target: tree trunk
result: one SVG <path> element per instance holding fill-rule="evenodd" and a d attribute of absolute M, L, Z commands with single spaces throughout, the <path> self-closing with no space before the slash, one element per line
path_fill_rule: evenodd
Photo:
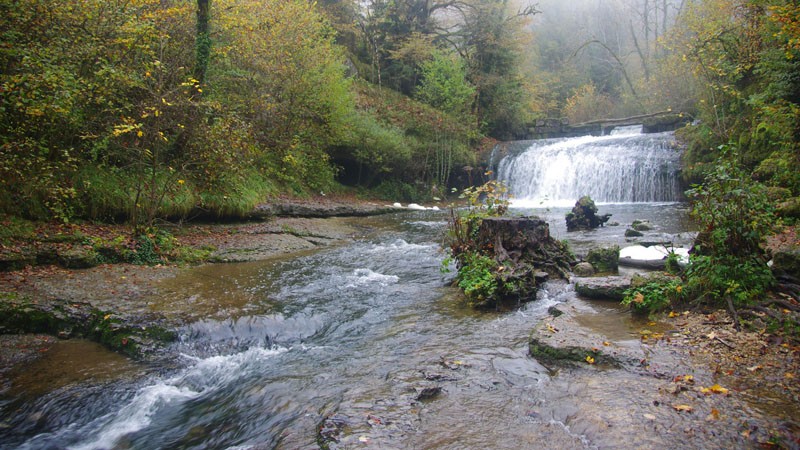
<path fill-rule="evenodd" d="M 194 72 L 194 78 L 201 84 L 205 82 L 206 73 L 210 56 L 211 47 L 210 30 L 210 0 L 197 0 L 196 51 L 196 58 Z"/>

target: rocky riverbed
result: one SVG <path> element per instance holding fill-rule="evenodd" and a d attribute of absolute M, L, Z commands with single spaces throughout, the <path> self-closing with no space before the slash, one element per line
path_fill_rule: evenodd
<path fill-rule="evenodd" d="M 532 323 L 531 349 L 533 356 L 552 371 L 550 395 L 529 415 L 538 421 L 550 417 L 571 427 L 575 435 L 603 436 L 604 445 L 619 448 L 685 447 L 696 448 L 747 448 L 772 445 L 784 448 L 799 448 L 799 437 L 800 371 L 800 347 L 796 341 L 784 340 L 764 330 L 736 332 L 725 311 L 680 311 L 651 320 L 634 317 L 614 302 L 575 298 L 552 309 L 551 316 L 537 324 Z M 185 269 L 168 265 L 146 266 L 115 264 L 77 270 L 50 265 L 34 266 L 0 274 L 0 291 L 14 294 L 1 300 L 7 304 L 23 297 L 33 309 L 57 309 L 67 323 L 83 318 L 98 321 L 93 328 L 107 322 L 111 331 L 136 331 L 131 338 L 117 335 L 117 351 L 143 336 L 140 329 L 156 327 L 167 332 L 204 314 L 190 302 L 153 303 L 154 294 L 166 292 Z M 336 201 L 306 201 L 302 210 L 280 207 L 294 215 L 265 217 L 249 223 L 189 225 L 174 234 L 186 245 L 213 248 L 209 270 L 221 270 L 224 261 L 254 261 L 290 257 L 323 247 L 339 245 L 368 235 L 376 230 L 364 215 L 387 212 L 385 205 L 364 203 L 346 207 L 348 215 Z M 7 388 L 11 374 L 33 370 L 37 361 L 73 337 L 90 333 L 66 327 L 59 338 L 48 334 L 9 334 L 9 328 L 0 337 L 0 387 Z M 158 339 L 169 339 L 168 333 L 141 342 L 145 352 L 136 357 L 158 355 Z M 614 433 L 622 427 L 637 433 Z M 90 347 L 76 346 L 84 355 Z"/>

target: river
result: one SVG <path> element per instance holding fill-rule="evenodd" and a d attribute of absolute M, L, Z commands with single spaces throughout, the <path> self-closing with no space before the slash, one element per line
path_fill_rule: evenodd
<path fill-rule="evenodd" d="M 172 351 L 174 358 L 149 367 L 120 367 L 118 377 L 98 376 L 3 400 L 3 448 L 138 448 L 317 448 L 321 425 L 332 449 L 370 442 L 381 448 L 519 448 L 520 443 L 534 444 L 545 439 L 571 447 L 582 445 L 585 437 L 571 433 L 565 424 L 535 412 L 552 373 L 527 355 L 527 337 L 548 308 L 575 294 L 566 283 L 549 283 L 540 293 L 540 299 L 509 312 L 475 312 L 464 305 L 460 292 L 449 286 L 453 275 L 439 271 L 443 256 L 440 244 L 445 225 L 444 213 L 422 212 L 367 219 L 379 231 L 367 239 L 295 258 L 224 266 L 224 270 L 209 270 L 208 266 L 186 271 L 163 289 L 170 294 L 160 302 L 195 301 L 205 317 L 184 327 Z M 607 205 L 613 214 L 656 213 L 667 216 L 664 205 Z M 248 301 L 233 308 L 219 297 L 238 295 L 246 291 Z M 574 234 L 576 242 L 607 234 L 607 230 Z M 551 218 L 558 235 L 558 212 L 543 210 L 538 212 Z M 64 364 L 56 356 L 50 365 Z M 679 204 L 671 209 L 680 214 Z"/>

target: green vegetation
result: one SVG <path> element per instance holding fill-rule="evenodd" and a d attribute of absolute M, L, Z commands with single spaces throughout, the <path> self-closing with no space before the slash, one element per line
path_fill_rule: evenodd
<path fill-rule="evenodd" d="M 508 209 L 507 187 L 496 181 L 490 181 L 481 186 L 468 188 L 459 197 L 467 201 L 468 209 L 461 214 L 452 207 L 448 224 L 447 245 L 450 255 L 442 264 L 445 271 L 454 259 L 459 270 L 455 282 L 464 292 L 470 305 L 478 307 L 496 306 L 506 293 L 516 291 L 515 287 L 503 283 L 502 270 L 508 268 L 503 266 L 492 256 L 487 253 L 487 249 L 479 247 L 478 233 L 482 220 L 489 217 L 499 217 L 505 214 Z"/>
<path fill-rule="evenodd" d="M 764 186 L 751 180 L 743 169 L 728 160 L 719 160 L 702 185 L 696 186 L 687 193 L 693 201 L 692 215 L 700 226 L 701 233 L 696 242 L 695 251 L 686 274 L 688 285 L 698 296 L 715 301 L 723 300 L 734 306 L 745 306 L 763 298 L 766 290 L 774 284 L 774 277 L 766 264 L 768 259 L 762 247 L 763 240 L 778 228 L 780 223 L 774 214 Z"/>
<path fill-rule="evenodd" d="M 443 196 L 453 184 L 467 185 L 471 174 L 462 168 L 475 165 L 484 134 L 499 136 L 528 116 L 523 106 L 527 100 L 519 74 L 519 53 L 525 20 L 534 10 L 517 11 L 505 1 L 433 2 L 346 1 L 334 2 L 222 0 L 63 1 L 24 0 L 0 5 L 0 83 L 3 92 L 0 108 L 0 212 L 36 219 L 130 221 L 137 236 L 161 219 L 182 219 L 201 216 L 243 218 L 259 203 L 278 194 L 304 195 L 340 189 L 340 183 L 416 199 Z M 440 25 L 443 15 L 460 12 L 461 21 L 447 34 Z"/>
<path fill-rule="evenodd" d="M 645 315 L 651 315 L 665 310 L 671 306 L 676 305 L 684 298 L 683 286 L 681 279 L 655 279 L 657 280 L 648 281 L 639 286 L 629 288 L 625 291 L 625 295 L 621 303 L 626 306 L 629 306 L 634 313 Z"/>

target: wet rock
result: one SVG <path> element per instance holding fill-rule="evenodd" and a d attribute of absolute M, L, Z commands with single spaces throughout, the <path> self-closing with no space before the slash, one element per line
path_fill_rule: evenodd
<path fill-rule="evenodd" d="M 59 264 L 65 268 L 74 269 L 82 269 L 94 267 L 99 264 L 99 259 L 97 253 L 90 247 L 76 246 L 59 251 L 58 256 Z"/>
<path fill-rule="evenodd" d="M 558 317 L 564 314 L 562 311 L 554 306 L 550 306 L 552 307 L 548 308 L 548 314 L 549 314 L 553 317 Z"/>
<path fill-rule="evenodd" d="M 649 221 L 643 220 L 636 220 L 632 223 L 631 227 L 633 230 L 641 232 L 649 231 L 653 229 L 653 227 Z"/>
<path fill-rule="evenodd" d="M 248 219 L 266 220 L 276 216 L 287 217 L 325 218 L 332 217 L 355 217 L 377 215 L 397 212 L 397 208 L 393 206 L 346 202 L 337 202 L 333 201 L 317 202 L 311 201 L 305 202 L 297 201 L 259 205 L 255 210 L 251 212 Z"/>
<path fill-rule="evenodd" d="M 573 267 L 573 272 L 576 276 L 581 277 L 589 277 L 595 275 L 595 270 L 593 266 L 588 262 L 581 262 Z"/>
<path fill-rule="evenodd" d="M 584 196 L 577 201 L 571 212 L 567 214 L 565 218 L 568 231 L 589 230 L 597 228 L 601 226 L 609 220 L 611 216 L 610 214 L 601 215 L 597 215 L 598 210 L 593 200 L 588 196 Z"/>
<path fill-rule="evenodd" d="M 30 249 L 23 248 L 18 251 L 10 252 L 4 252 L 0 253 L 0 271 L 11 271 L 23 269 L 27 266 L 31 266 L 37 264 L 37 259 L 36 252 Z"/>
<path fill-rule="evenodd" d="M 135 358 L 140 358 L 150 354 L 165 344 L 175 339 L 175 333 L 157 325 L 158 318 L 141 319 L 149 324 L 143 327 L 136 318 L 120 316 L 96 309 L 88 303 L 58 300 L 36 303 L 27 298 L 11 294 L 0 296 L 0 333 L 47 333 L 65 339 L 76 337 L 84 337 L 95 341 L 111 349 Z"/>
<path fill-rule="evenodd" d="M 620 366 L 620 362 L 613 357 L 605 354 L 600 350 L 596 348 L 586 348 L 575 346 L 554 346 L 547 343 L 540 339 L 534 337 L 529 342 L 529 353 L 531 357 L 544 364 L 578 363 L 583 365 L 598 364 L 603 365 Z"/>
<path fill-rule="evenodd" d="M 624 297 L 624 291 L 630 287 L 631 283 L 630 277 L 609 276 L 603 277 L 583 278 L 575 279 L 575 291 L 580 295 L 592 299 L 615 300 L 622 300 Z"/>
<path fill-rule="evenodd" d="M 341 437 L 350 426 L 348 418 L 340 415 L 334 415 L 329 417 L 326 417 L 318 427 L 317 434 L 317 443 L 321 449 L 329 449 L 331 444 L 340 442 Z"/>
<path fill-rule="evenodd" d="M 613 274 L 618 272 L 619 253 L 620 249 L 618 245 L 613 247 L 594 249 L 590 250 L 587 259 L 596 272 L 603 273 L 611 273 Z"/>
<path fill-rule="evenodd" d="M 438 386 L 432 387 L 426 387 L 418 390 L 415 399 L 418 401 L 424 401 L 431 400 L 439 396 L 442 392 L 442 388 Z"/>
<path fill-rule="evenodd" d="M 641 237 L 645 235 L 642 232 L 629 228 L 625 230 L 624 236 L 627 237 Z"/>

